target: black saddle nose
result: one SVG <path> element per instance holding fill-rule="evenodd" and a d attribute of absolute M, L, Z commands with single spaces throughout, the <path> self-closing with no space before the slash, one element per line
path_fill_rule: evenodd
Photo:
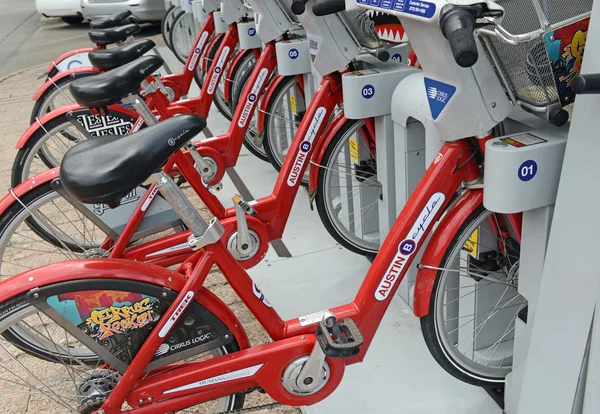
<path fill-rule="evenodd" d="M 92 30 L 87 33 L 91 41 L 97 44 L 104 45 L 108 45 L 123 41 L 124 41 L 130 36 L 140 31 L 140 26 L 136 24 L 130 24 L 111 28 L 107 29 L 102 29 Z"/>
<path fill-rule="evenodd" d="M 132 62 L 110 71 L 98 75 L 82 78 L 72 82 L 69 87 L 72 95 L 75 100 L 79 105 L 87 107 L 104 107 L 117 103 L 124 97 L 137 91 L 144 80 L 163 65 L 163 60 L 157 56 L 146 56 L 138 59 Z"/>
<path fill-rule="evenodd" d="M 91 29 L 102 29 L 111 28 L 116 26 L 122 21 L 128 17 L 133 13 L 129 10 L 124 10 L 126 11 L 117 12 L 111 15 L 102 18 L 96 19 L 90 22 L 89 25 Z"/>
<path fill-rule="evenodd" d="M 106 136 L 85 140 L 69 149 L 63 158 L 60 170 L 60 178 L 65 189 L 74 197 L 83 203 L 97 203 L 118 205 L 119 200 L 145 181 L 165 163 L 169 157 L 205 128 L 207 122 L 197 115 L 185 114 L 162 121 L 154 126 L 148 127 L 130 135 L 120 136 Z"/>
<path fill-rule="evenodd" d="M 108 49 L 102 49 L 90 51 L 88 55 L 90 61 L 94 67 L 104 70 L 111 70 L 119 67 L 136 60 L 155 47 L 155 43 L 149 39 L 143 39 L 130 44 Z"/>

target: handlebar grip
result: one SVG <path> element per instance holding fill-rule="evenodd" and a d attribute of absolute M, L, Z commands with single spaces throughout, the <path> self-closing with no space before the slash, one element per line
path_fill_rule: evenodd
<path fill-rule="evenodd" d="M 294 0 L 291 5 L 291 11 L 296 15 L 301 15 L 304 13 L 305 9 L 305 4 L 309 1 L 307 0 Z"/>
<path fill-rule="evenodd" d="M 345 0 L 325 0 L 320 2 L 313 5 L 312 11 L 315 16 L 324 16 L 334 14 L 340 12 L 345 11 L 346 7 Z"/>
<path fill-rule="evenodd" d="M 586 94 L 600 94 L 600 74 L 587 74 L 585 75 L 578 75 L 573 79 L 572 88 L 575 93 L 579 95 Z"/>
<path fill-rule="evenodd" d="M 475 24 L 475 17 L 469 10 L 458 7 L 453 7 L 443 13 L 440 19 L 440 27 L 443 34 L 448 40 L 450 44 L 455 61 L 460 66 L 466 68 L 473 66 L 478 61 L 478 52 L 474 34 Z"/>

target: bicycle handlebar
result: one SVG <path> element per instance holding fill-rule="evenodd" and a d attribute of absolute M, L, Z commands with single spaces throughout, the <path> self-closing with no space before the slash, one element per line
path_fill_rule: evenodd
<path fill-rule="evenodd" d="M 345 0 L 325 0 L 320 2 L 313 5 L 312 10 L 315 16 L 324 16 L 344 11 L 346 10 Z"/>
<path fill-rule="evenodd" d="M 584 75 L 577 75 L 574 79 L 572 85 L 573 90 L 576 94 L 580 95 L 585 94 L 600 94 L 600 74 L 588 74 Z"/>
<path fill-rule="evenodd" d="M 308 1 L 309 0 L 294 0 L 291 5 L 291 11 L 296 15 L 301 15 L 303 14 L 305 10 L 305 6 Z"/>
<path fill-rule="evenodd" d="M 459 7 L 450 7 L 446 11 L 442 11 L 442 15 L 440 19 L 440 27 L 443 34 L 448 40 L 450 44 L 455 61 L 460 66 L 466 68 L 473 66 L 478 61 L 478 52 L 474 34 L 475 24 L 475 16 L 467 9 Z"/>

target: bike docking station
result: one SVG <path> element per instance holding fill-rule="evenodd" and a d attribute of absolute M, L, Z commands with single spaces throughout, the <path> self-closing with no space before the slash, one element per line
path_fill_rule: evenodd
<path fill-rule="evenodd" d="M 484 189 L 483 204 L 488 210 L 504 214 L 523 213 L 519 263 L 513 264 L 512 275 L 518 279 L 518 298 L 510 303 L 521 308 L 516 320 L 507 312 L 507 327 L 514 321 L 514 327 L 500 343 L 491 341 L 499 335 L 484 330 L 473 339 L 482 358 L 491 347 L 505 348 L 514 368 L 507 376 L 504 392 L 493 395 L 493 401 L 484 390 L 455 380 L 436 364 L 424 345 L 418 321 L 411 310 L 416 275 L 421 257 L 417 256 L 388 311 L 363 363 L 349 367 L 339 388 L 326 400 L 302 409 L 307 414 L 368 413 L 388 414 L 403 413 L 500 413 L 502 405 L 506 414 L 555 413 L 599 413 L 600 360 L 597 349 L 600 345 L 600 331 L 592 325 L 595 307 L 600 305 L 600 280 L 594 259 L 599 249 L 600 223 L 578 224 L 577 218 L 590 217 L 590 210 L 600 202 L 594 187 L 600 170 L 592 155 L 600 152 L 600 145 L 594 141 L 594 122 L 600 109 L 600 98 L 593 96 L 579 96 L 569 127 L 556 127 L 547 122 L 550 110 L 536 115 L 512 106 L 499 82 L 486 79 L 495 73 L 486 59 L 485 68 L 475 65 L 473 79 L 483 89 L 461 91 L 453 98 L 482 104 L 488 111 L 489 119 L 472 121 L 492 125 L 503 121 L 501 133 L 486 143 L 485 179 L 471 186 Z M 428 166 L 435 162 L 444 140 L 437 118 L 445 107 L 436 105 L 436 98 L 455 94 L 413 67 L 395 62 L 382 62 L 363 53 L 353 69 L 342 76 L 344 116 L 349 119 L 374 118 L 377 155 L 377 178 L 382 191 L 363 192 L 364 204 L 377 200 L 378 210 L 366 225 L 383 240 Z M 249 272 L 262 294 L 284 319 L 305 314 L 307 321 L 321 316 L 323 309 L 351 301 L 370 264 L 366 259 L 339 247 L 322 226 L 311 205 L 307 191 L 298 192 L 283 239 L 284 252 L 270 248 L 264 260 Z M 341 69 L 359 52 L 343 41 L 345 31 L 336 15 L 315 20 L 308 12 L 298 17 L 307 33 L 276 44 L 279 75 L 304 77 L 305 106 L 309 103 L 321 74 Z M 269 194 L 278 176 L 271 166 L 249 155 L 244 148 L 238 163 L 223 180 L 223 190 L 215 194 L 226 206 L 233 205 L 229 197 L 238 191 L 247 201 Z M 238 24 L 241 48 L 254 48 L 281 35 L 279 30 L 299 32 L 295 19 L 267 0 L 253 2 L 256 21 Z M 502 301 L 506 288 L 499 284 L 455 308 L 457 319 L 473 311 L 485 314 L 486 303 Z M 600 28 L 590 31 L 583 73 L 600 73 Z M 214 136 L 226 132 L 229 123 L 213 108 L 208 120 L 208 129 Z M 225 33 L 228 22 L 238 21 L 223 8 L 215 14 L 216 33 Z M 221 5 L 213 0 L 204 0 L 204 8 L 195 1 L 192 8 L 198 21 Z M 445 122 L 460 126 L 456 136 L 465 136 L 463 122 L 469 111 L 462 109 L 462 113 L 444 114 Z M 483 248 L 468 251 L 466 247 L 460 252 L 460 261 L 478 260 L 491 253 Z M 456 276 L 452 282 L 464 289 L 486 280 Z M 172 68 L 182 67 L 166 47 L 160 52 Z M 476 245 L 486 246 L 486 231 L 471 234 Z M 479 321 L 474 319 L 471 326 L 457 326 L 459 336 L 468 335 Z M 407 58 L 408 45 L 398 45 L 389 52 Z M 590 21 L 600 21 L 600 5 L 596 4 Z M 359 166 L 362 153 L 351 154 L 352 161 Z M 311 0 L 305 5 L 308 11 L 315 2 Z M 297 113 L 303 113 L 307 107 L 297 107 Z M 357 4 L 347 0 L 347 9 Z M 393 405 L 390 395 L 401 402 Z M 405 357 L 394 357 L 400 349 Z"/>

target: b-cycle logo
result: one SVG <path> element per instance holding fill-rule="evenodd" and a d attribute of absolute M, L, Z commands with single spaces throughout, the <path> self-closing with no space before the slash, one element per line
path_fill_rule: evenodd
<path fill-rule="evenodd" d="M 434 220 L 436 215 L 443 206 L 445 199 L 445 195 L 439 192 L 432 195 L 409 232 L 406 239 L 401 242 L 398 247 L 398 251 L 389 266 L 375 291 L 374 296 L 376 300 L 381 301 L 386 300 L 395 285 L 399 280 L 401 274 L 406 266 L 407 262 L 410 257 L 417 249 L 418 243 Z"/>
<path fill-rule="evenodd" d="M 268 69 L 262 68 L 259 73 L 257 79 L 252 88 L 244 106 L 242 113 L 238 122 L 238 127 L 244 127 L 251 115 L 255 103 L 265 81 L 268 75 Z"/>
<path fill-rule="evenodd" d="M 210 81 L 207 92 L 212 95 L 216 87 L 218 80 L 220 74 L 229 54 L 230 48 L 231 47 L 225 46 L 222 51 L 217 61 L 217 63 Z"/>
<path fill-rule="evenodd" d="M 272 306 L 265 296 L 261 291 L 256 284 L 257 283 L 253 283 L 253 292 L 256 297 L 266 306 L 270 308 L 272 307 Z"/>
<path fill-rule="evenodd" d="M 187 69 L 191 71 L 194 70 L 196 64 L 199 58 L 204 45 L 206 41 L 208 36 L 208 32 L 206 31 L 202 33 L 202 34 L 196 45 L 196 47 L 193 54 L 189 64 Z"/>
<path fill-rule="evenodd" d="M 324 107 L 319 107 L 316 111 L 303 141 L 300 145 L 300 150 L 297 155 L 293 165 L 292 170 L 289 175 L 287 181 L 288 186 L 292 187 L 297 184 L 299 177 L 301 177 L 301 171 L 309 156 L 310 147 L 317 134 L 322 123 L 326 115 L 327 111 Z M 304 152 L 303 148 L 309 148 Z"/>

